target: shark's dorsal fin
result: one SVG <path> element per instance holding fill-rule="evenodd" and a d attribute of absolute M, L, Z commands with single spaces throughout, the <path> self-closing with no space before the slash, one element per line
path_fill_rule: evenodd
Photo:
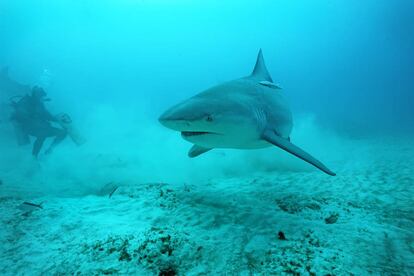
<path fill-rule="evenodd" d="M 273 81 L 266 67 L 261 49 L 260 49 L 258 54 L 256 63 L 250 78 L 253 78 L 259 81 L 268 81 L 272 83 L 273 83 Z"/>

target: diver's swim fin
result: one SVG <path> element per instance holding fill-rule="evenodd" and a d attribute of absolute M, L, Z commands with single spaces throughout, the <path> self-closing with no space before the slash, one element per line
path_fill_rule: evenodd
<path fill-rule="evenodd" d="M 189 150 L 188 155 L 188 156 L 192 158 L 195 157 L 196 157 L 206 152 L 211 150 L 211 148 L 205 148 L 197 145 L 193 145 L 191 149 Z"/>
<path fill-rule="evenodd" d="M 307 162 L 321 170 L 326 173 L 332 176 L 335 176 L 336 174 L 330 170 L 323 164 L 319 161 L 303 150 L 293 144 L 286 139 L 283 138 L 279 136 L 272 130 L 266 130 L 263 135 L 263 139 L 272 144 L 286 151 Z"/>
<path fill-rule="evenodd" d="M 86 144 L 86 139 L 82 136 L 74 126 L 72 121 L 68 115 L 64 113 L 57 115 L 59 125 L 66 130 L 69 136 L 74 143 L 79 146 L 84 144 L 85 142 Z"/>

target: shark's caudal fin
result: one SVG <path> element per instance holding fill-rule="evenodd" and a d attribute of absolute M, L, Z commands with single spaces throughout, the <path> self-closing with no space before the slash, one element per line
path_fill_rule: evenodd
<path fill-rule="evenodd" d="M 286 151 L 307 162 L 311 164 L 326 173 L 332 176 L 335 176 L 336 174 L 330 170 L 323 164 L 312 156 L 303 150 L 288 141 L 288 140 L 281 137 L 275 134 L 274 131 L 268 130 L 263 135 L 263 139 L 272 144 Z"/>
<path fill-rule="evenodd" d="M 196 157 L 206 152 L 211 150 L 211 148 L 205 148 L 197 145 L 193 145 L 191 149 L 189 150 L 188 155 L 188 156 L 192 158 L 195 157 Z"/>
<path fill-rule="evenodd" d="M 260 49 L 258 54 L 256 63 L 253 71 L 250 77 L 251 78 L 253 78 L 259 81 L 269 81 L 267 82 L 273 83 L 273 81 L 265 65 L 264 59 L 263 57 L 262 50 Z"/>

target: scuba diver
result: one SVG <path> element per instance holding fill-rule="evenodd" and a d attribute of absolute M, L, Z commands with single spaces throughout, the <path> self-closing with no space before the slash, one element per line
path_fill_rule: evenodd
<path fill-rule="evenodd" d="M 46 108 L 44 103 L 51 100 L 46 98 L 47 94 L 40 86 L 34 86 L 31 91 L 31 95 L 25 95 L 17 101 L 12 101 L 12 105 L 14 109 L 10 119 L 15 129 L 18 142 L 19 145 L 29 144 L 30 142 L 29 136 L 35 137 L 36 139 L 33 145 L 32 153 L 35 158 L 37 158 L 47 137 L 55 137 L 49 148 L 45 152 L 45 154 L 50 154 L 56 146 L 64 140 L 68 133 L 67 129 L 62 126 L 62 124 L 70 124 L 71 122 L 69 116 L 65 114 L 59 116 L 53 116 Z M 52 122 L 60 124 L 63 128 L 59 128 L 52 125 Z"/>

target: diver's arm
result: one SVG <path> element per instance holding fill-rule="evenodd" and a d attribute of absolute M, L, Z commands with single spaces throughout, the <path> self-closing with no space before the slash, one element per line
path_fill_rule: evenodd
<path fill-rule="evenodd" d="M 43 118 L 49 121 L 54 122 L 58 122 L 58 120 L 57 116 L 52 115 L 46 108 L 43 103 L 40 106 L 41 113 Z"/>
<path fill-rule="evenodd" d="M 59 121 L 57 117 L 57 116 L 52 115 L 51 113 L 47 112 L 48 113 L 47 115 L 47 119 L 52 122 L 57 122 Z"/>
<path fill-rule="evenodd" d="M 48 110 L 44 109 L 44 113 L 43 111 L 44 117 L 45 119 L 52 122 L 56 122 L 58 121 L 57 117 L 51 114 Z"/>

